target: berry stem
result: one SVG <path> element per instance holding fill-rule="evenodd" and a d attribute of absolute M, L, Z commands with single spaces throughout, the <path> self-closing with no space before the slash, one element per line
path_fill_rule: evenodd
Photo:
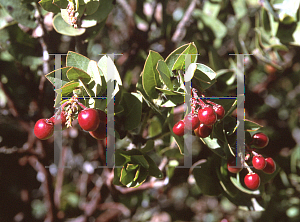
<path fill-rule="evenodd" d="M 206 101 L 206 102 L 211 104 L 215 106 L 220 104 L 217 104 L 209 100 Z"/>
<path fill-rule="evenodd" d="M 201 98 L 198 98 L 199 103 L 198 103 L 201 107 L 205 107 L 206 106 L 205 102 L 203 102 Z"/>
<path fill-rule="evenodd" d="M 69 103 L 69 100 L 68 100 L 61 105 L 61 110 L 63 110 L 65 106 Z"/>
<path fill-rule="evenodd" d="M 81 103 L 77 101 L 77 102 L 80 106 L 81 108 L 85 109 L 88 108 Z"/>
<path fill-rule="evenodd" d="M 253 172 L 249 166 L 246 162 L 247 161 L 242 161 L 244 162 L 244 166 L 246 166 L 243 168 L 247 168 L 248 172 L 252 174 Z"/>

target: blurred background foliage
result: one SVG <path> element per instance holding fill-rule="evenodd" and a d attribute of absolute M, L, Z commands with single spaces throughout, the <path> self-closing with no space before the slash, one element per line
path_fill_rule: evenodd
<path fill-rule="evenodd" d="M 54 179 L 62 172 L 47 168 L 41 173 L 40 165 L 49 166 L 53 163 L 53 140 L 37 141 L 32 132 L 34 124 L 39 118 L 49 118 L 53 113 L 54 90 L 51 84 L 45 80 L 44 75 L 54 70 L 54 53 L 65 54 L 69 51 L 75 51 L 95 60 L 99 60 L 99 54 L 111 53 L 120 54 L 115 62 L 123 82 L 124 90 L 131 92 L 135 90 L 149 50 L 157 51 L 165 58 L 174 48 L 193 41 L 199 51 L 198 61 L 207 65 L 217 72 L 217 83 L 207 90 L 206 95 L 221 96 L 231 96 L 236 88 L 231 87 L 237 58 L 231 54 L 250 54 L 245 57 L 245 115 L 247 119 L 252 120 L 264 126 L 263 131 L 271 138 L 268 147 L 262 150 L 262 154 L 272 157 L 281 169 L 274 179 L 266 185 L 262 200 L 269 202 L 264 210 L 249 211 L 233 204 L 224 196 L 215 197 L 204 195 L 187 169 L 173 168 L 183 161 L 178 149 L 157 149 L 160 155 L 174 158 L 167 164 L 165 172 L 170 179 L 164 186 L 133 191 L 119 190 L 102 184 L 106 184 L 105 170 L 96 168 L 101 162 L 101 155 L 98 151 L 96 141 L 76 126 L 63 131 L 66 160 L 66 165 L 72 168 L 63 170 L 64 178 L 60 192 L 61 198 L 59 210 L 53 213 L 58 221 L 220 221 L 300 221 L 300 215 L 300 67 L 300 23 L 299 0 L 206 0 L 200 1 L 176 0 L 121 0 L 111 1 L 112 7 L 102 8 L 108 15 L 104 20 L 98 19 L 96 25 L 86 28 L 83 34 L 72 34 L 73 30 L 63 35 L 53 28 L 53 18 L 56 14 L 45 11 L 35 0 L 0 0 L 0 131 L 0 221 L 56 221 L 49 215 L 48 204 L 56 205 L 55 193 L 48 194 L 55 203 L 47 202 L 46 184 L 51 192 L 55 184 L 60 183 Z M 210 149 L 199 143 L 198 148 L 193 151 L 193 162 L 213 155 Z M 149 135 L 154 137 L 161 127 L 156 116 L 149 123 Z M 93 209 L 93 199 L 101 194 L 100 203 Z M 116 142 L 122 144 L 127 143 L 130 147 L 130 140 L 124 139 Z M 161 141 L 157 140 L 155 146 L 160 147 Z M 98 1 L 100 9 L 104 1 Z M 64 67 L 65 56 L 61 56 Z"/>

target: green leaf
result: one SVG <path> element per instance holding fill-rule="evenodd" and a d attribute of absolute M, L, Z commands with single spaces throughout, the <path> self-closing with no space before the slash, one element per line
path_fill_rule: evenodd
<path fill-rule="evenodd" d="M 74 89 L 80 86 L 80 84 L 81 83 L 72 81 L 68 83 L 63 86 L 62 88 L 55 90 L 58 93 L 62 94 L 62 96 L 67 96 L 71 93 L 72 93 Z"/>
<path fill-rule="evenodd" d="M 236 98 L 230 107 L 230 103 L 229 105 L 228 103 L 229 106 L 225 105 L 223 105 L 224 108 L 226 112 L 224 117 L 222 118 L 224 118 L 232 114 L 233 112 L 237 107 L 237 100 Z"/>
<path fill-rule="evenodd" d="M 136 93 L 124 93 L 123 96 L 121 103 L 121 104 L 124 108 L 124 112 L 125 118 L 124 124 L 125 130 L 132 130 L 139 126 L 140 122 L 141 122 L 142 106 L 142 101 L 141 96 Z"/>
<path fill-rule="evenodd" d="M 67 55 L 66 64 L 68 66 L 70 66 L 75 67 L 84 71 L 87 72 L 88 66 L 90 61 L 91 60 L 86 57 L 80 54 L 75 52 L 69 51 Z"/>
<path fill-rule="evenodd" d="M 275 19 L 277 22 L 278 20 L 278 16 L 276 12 L 274 11 L 272 6 L 269 1 L 264 1 L 263 4 L 264 9 L 268 11 Z"/>
<path fill-rule="evenodd" d="M 91 79 L 91 78 L 87 73 L 82 70 L 75 67 L 70 68 L 67 72 L 67 77 L 70 81 L 74 80 L 72 81 L 78 82 L 80 80 L 85 84 L 89 83 Z"/>
<path fill-rule="evenodd" d="M 216 76 L 218 83 L 219 81 L 226 84 L 223 84 L 224 86 L 225 87 L 229 85 L 232 85 L 234 82 L 236 78 L 236 74 L 234 70 L 228 69 L 221 69 L 216 72 L 217 76 Z"/>
<path fill-rule="evenodd" d="M 221 7 L 221 1 L 219 0 L 220 1 L 215 2 L 217 1 L 208 1 L 204 2 L 203 11 L 205 13 L 210 15 L 211 17 L 216 18 L 218 15 L 220 11 Z M 195 9 L 194 12 L 196 11 L 196 14 L 198 9 Z"/>
<path fill-rule="evenodd" d="M 145 153 L 153 150 L 154 148 L 154 140 L 148 140 L 146 143 L 145 148 L 144 146 L 141 150 L 141 152 Z"/>
<path fill-rule="evenodd" d="M 57 5 L 53 4 L 53 0 L 43 0 L 39 1 L 39 3 L 44 10 L 49 11 L 54 13 L 58 13 L 60 12 L 60 8 Z"/>
<path fill-rule="evenodd" d="M 113 0 L 100 0 L 99 6 L 98 7 L 96 11 L 92 14 L 88 15 L 84 17 L 84 20 L 94 20 L 98 22 L 100 22 L 104 20 L 108 15 L 112 9 L 113 7 L 113 3 L 112 5 Z"/>
<path fill-rule="evenodd" d="M 1 51 L 8 50 L 9 54 L 13 56 L 16 60 L 20 62 L 24 65 L 32 67 L 43 64 L 43 61 L 38 53 L 38 49 L 40 49 L 40 45 L 37 39 L 32 38 L 30 35 L 21 30 L 16 22 L 12 22 L 6 26 L 0 29 L 0 39 Z"/>
<path fill-rule="evenodd" d="M 106 83 L 104 75 L 102 71 L 98 66 L 97 62 L 86 57 L 80 54 L 70 51 L 69 50 L 67 57 L 67 64 L 68 66 L 72 66 L 82 70 L 88 74 L 95 83 L 94 87 L 90 88 L 94 93 L 96 95 L 100 95 L 100 94 L 105 92 L 106 90 Z"/>
<path fill-rule="evenodd" d="M 123 106 L 119 104 L 115 106 L 114 109 L 114 115 L 116 115 L 122 113 L 124 110 Z"/>
<path fill-rule="evenodd" d="M 94 85 L 93 83 L 95 82 L 90 83 L 89 85 L 85 83 L 80 79 L 79 78 L 80 86 L 82 86 L 85 90 L 85 91 L 88 95 L 90 97 L 94 97 L 95 95 L 93 91 L 91 89 L 92 87 L 93 89 Z M 88 86 L 91 84 L 92 84 L 92 86 Z"/>
<path fill-rule="evenodd" d="M 23 3 L 17 0 L 9 0 L 11 1 L 4 0 L 0 0 L 0 4 L 4 7 L 11 16 L 15 20 L 22 25 L 28 27 L 32 29 L 36 28 L 37 24 L 35 21 L 35 14 L 34 16 L 35 11 L 34 7 L 30 4 Z"/>
<path fill-rule="evenodd" d="M 85 0 L 86 6 L 85 14 L 86 13 L 88 15 L 90 15 L 96 12 L 100 4 L 99 5 L 99 0 Z"/>
<path fill-rule="evenodd" d="M 157 69 L 161 78 L 162 82 L 169 88 L 167 89 L 174 90 L 173 87 L 173 83 L 171 81 L 170 77 L 172 76 L 172 72 L 169 69 L 167 65 L 163 60 L 159 60 L 157 64 Z"/>
<path fill-rule="evenodd" d="M 195 10 L 194 15 L 197 19 L 198 17 L 198 28 L 201 30 L 203 26 L 203 25 L 209 29 L 214 34 L 209 36 L 212 38 L 216 38 L 214 39 L 214 43 L 213 45 L 216 49 L 220 47 L 221 41 L 218 40 L 222 40 L 226 35 L 227 33 L 227 28 L 218 18 L 214 17 L 213 17 L 209 14 L 207 14 L 200 10 Z"/>
<path fill-rule="evenodd" d="M 152 176 L 157 178 L 161 178 L 163 177 L 163 173 L 161 171 L 158 167 L 156 163 L 147 155 L 145 154 L 144 156 L 147 161 L 149 164 L 148 172 L 150 176 Z"/>
<path fill-rule="evenodd" d="M 102 56 L 100 60 L 98 62 L 98 66 L 101 70 L 105 78 L 106 82 L 108 82 L 110 80 L 114 80 L 118 83 L 116 84 L 122 85 L 122 83 L 120 75 L 114 63 L 111 58 L 111 57 L 104 55 L 106 56 Z M 108 70 L 115 72 L 113 76 L 112 73 L 108 73 Z M 108 68 L 109 66 L 109 70 Z"/>
<path fill-rule="evenodd" d="M 85 31 L 87 29 L 83 28 L 78 28 L 76 29 L 72 27 L 72 26 L 65 22 L 61 15 L 61 13 L 59 13 L 54 17 L 53 22 L 53 26 L 55 30 L 59 33 L 63 35 L 72 36 L 77 36 L 82 35 Z"/>
<path fill-rule="evenodd" d="M 131 157 L 131 163 L 138 164 L 147 169 L 149 168 L 149 165 L 147 161 L 143 155 L 134 155 L 132 156 Z"/>
<path fill-rule="evenodd" d="M 180 95 L 184 96 L 185 93 L 175 91 L 167 90 L 169 89 L 164 89 L 157 87 L 155 87 L 156 89 L 162 92 L 166 95 Z"/>
<path fill-rule="evenodd" d="M 245 120 L 244 122 L 244 126 L 246 131 L 255 131 L 264 126 L 262 126 L 254 122 L 249 120 Z"/>
<path fill-rule="evenodd" d="M 128 187 L 131 187 L 132 181 L 133 183 L 136 174 L 136 170 L 126 170 L 126 169 L 124 166 L 121 171 L 120 182 L 124 185 Z"/>
<path fill-rule="evenodd" d="M 115 165 L 119 167 L 122 166 L 123 166 L 130 161 L 130 157 L 126 155 L 125 156 L 121 150 L 116 150 L 115 155 Z"/>
<path fill-rule="evenodd" d="M 150 51 L 145 63 L 144 68 L 142 72 L 142 81 L 143 87 L 146 93 L 150 98 L 154 99 L 158 98 L 158 94 L 156 91 L 155 87 L 158 86 L 159 86 L 160 81 L 159 78 L 159 74 L 156 68 L 159 60 L 163 60 L 163 59 L 160 54 L 151 50 Z"/>
<path fill-rule="evenodd" d="M 286 44 L 290 44 L 298 46 L 300 46 L 300 22 L 296 23 L 294 23 L 290 25 L 283 25 L 281 22 L 278 28 L 278 30 L 276 34 L 276 37 L 278 37 L 282 43 Z"/>
<path fill-rule="evenodd" d="M 232 4 L 236 17 L 238 20 L 245 16 L 247 13 L 247 6 L 245 1 L 243 0 L 237 0 L 233 2 L 232 3 Z"/>
<path fill-rule="evenodd" d="M 66 8 L 68 4 L 68 0 L 53 0 L 53 3 L 59 7 L 60 8 Z"/>
<path fill-rule="evenodd" d="M 68 78 L 67 77 L 67 71 L 72 67 L 66 67 L 62 68 L 55 70 L 51 72 L 44 76 L 51 82 L 51 84 L 54 86 L 55 83 L 60 82 L 60 85 L 63 86 L 69 82 L 70 82 Z M 60 70 L 61 74 L 61 78 L 55 78 L 55 73 Z"/>
<path fill-rule="evenodd" d="M 143 90 L 142 81 L 142 77 L 140 77 L 136 86 L 137 90 L 137 91 L 142 97 L 146 104 L 157 113 L 161 115 L 162 115 L 160 110 L 152 101 L 146 93 L 144 89 Z"/>
<path fill-rule="evenodd" d="M 222 193 L 222 188 L 220 185 L 219 180 L 216 173 L 216 169 L 218 169 L 218 162 L 216 158 L 213 158 L 209 157 L 206 161 L 196 166 L 198 167 L 193 169 L 193 174 L 197 184 L 203 194 L 212 196 L 216 196 Z"/>
<path fill-rule="evenodd" d="M 162 132 L 162 128 L 159 118 L 156 116 L 154 116 L 150 121 L 148 129 L 148 135 L 149 137 L 153 137 L 157 135 Z"/>
<path fill-rule="evenodd" d="M 204 143 L 205 144 L 215 153 L 219 156 L 223 158 L 226 158 L 226 155 L 223 149 L 223 145 L 221 141 L 216 138 L 213 138 L 207 137 L 205 138 L 201 138 L 201 139 Z"/>
<path fill-rule="evenodd" d="M 285 0 L 281 3 L 278 3 L 273 5 L 274 8 L 278 10 L 279 10 L 279 20 L 284 24 L 290 24 L 296 21 L 297 21 L 297 12 L 299 8 L 300 2 L 300 0 Z"/>
<path fill-rule="evenodd" d="M 197 63 L 197 66 L 194 75 L 195 78 L 199 80 L 200 85 L 199 87 L 201 91 L 203 91 L 212 86 L 216 81 L 216 74 L 212 69 L 207 66 L 203 64 Z"/>
<path fill-rule="evenodd" d="M 188 54 L 194 54 L 192 55 L 191 56 L 191 63 L 193 63 L 197 61 L 197 49 L 194 43 L 193 42 L 184 45 L 176 49 L 168 55 L 168 56 L 165 61 L 167 65 L 171 71 L 176 70 L 183 69 L 185 64 L 185 55 Z"/>
<path fill-rule="evenodd" d="M 229 116 L 223 121 L 224 123 L 224 127 L 226 135 L 230 135 L 234 133 L 235 132 L 236 132 L 238 125 L 239 125 L 237 119 L 230 116 Z"/>
<path fill-rule="evenodd" d="M 101 70 L 98 66 L 96 61 L 92 60 L 90 60 L 88 64 L 87 71 L 85 72 L 90 75 L 91 79 L 95 82 L 95 85 L 92 90 L 93 91 L 95 95 L 97 95 L 104 91 L 106 91 L 106 82 L 101 80 L 103 76 L 103 80 L 105 80 L 103 74 Z"/>
<path fill-rule="evenodd" d="M 137 164 L 127 164 L 126 170 L 129 171 L 135 170 L 139 168 L 139 165 Z"/>
<path fill-rule="evenodd" d="M 124 185 L 120 182 L 121 172 L 123 168 L 114 168 L 114 173 L 113 184 L 116 185 L 121 186 Z"/>

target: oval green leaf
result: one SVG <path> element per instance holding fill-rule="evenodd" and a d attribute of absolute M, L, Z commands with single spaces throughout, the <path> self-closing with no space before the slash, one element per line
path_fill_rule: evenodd
<path fill-rule="evenodd" d="M 85 31 L 87 29 L 82 28 L 78 28 L 76 29 L 72 27 L 72 26 L 65 22 L 60 13 L 59 13 L 54 17 L 53 22 L 53 26 L 55 30 L 59 33 L 63 35 L 72 36 L 77 36 L 82 35 Z"/>

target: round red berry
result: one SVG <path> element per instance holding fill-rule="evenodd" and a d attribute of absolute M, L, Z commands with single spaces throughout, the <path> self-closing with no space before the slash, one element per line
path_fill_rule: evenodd
<path fill-rule="evenodd" d="M 263 148 L 267 146 L 269 142 L 269 140 L 268 136 L 263 133 L 259 132 L 261 133 L 257 133 L 252 136 L 252 140 L 251 140 L 250 144 L 256 147 L 257 148 Z"/>
<path fill-rule="evenodd" d="M 38 139 L 45 140 L 49 138 L 53 135 L 54 128 L 54 124 L 47 119 L 41 119 L 37 121 L 34 128 L 34 133 Z"/>
<path fill-rule="evenodd" d="M 225 115 L 225 108 L 224 110 L 223 106 L 219 105 L 214 105 L 213 108 L 217 116 L 217 119 L 222 119 Z"/>
<path fill-rule="evenodd" d="M 198 113 L 198 117 L 201 123 L 205 124 L 206 125 L 212 125 L 216 122 L 217 118 L 217 116 L 214 110 L 211 106 L 208 105 L 204 107 L 200 109 L 199 109 Z"/>
<path fill-rule="evenodd" d="M 107 124 L 107 115 L 104 111 L 97 109 L 97 110 L 99 116 L 100 122 L 105 122 L 103 123 Z"/>
<path fill-rule="evenodd" d="M 266 167 L 263 169 L 263 173 L 264 172 L 268 174 L 271 174 L 275 172 L 276 168 L 276 165 L 274 161 L 271 157 L 267 157 L 269 158 L 265 158 L 266 163 Z"/>
<path fill-rule="evenodd" d="M 212 132 L 213 127 L 211 126 L 205 125 L 202 123 L 201 123 L 198 128 L 197 127 L 194 131 L 196 135 L 197 136 L 203 138 L 208 137 Z"/>
<path fill-rule="evenodd" d="M 252 159 L 252 163 L 254 168 L 258 170 L 263 170 L 266 166 L 267 162 L 266 162 L 264 157 L 260 155 L 256 155 L 258 156 L 254 156 Z"/>
<path fill-rule="evenodd" d="M 95 131 L 90 131 L 89 134 L 93 137 L 98 140 L 102 140 L 106 138 L 106 124 L 104 122 L 100 122 L 99 126 L 98 127 Z"/>
<path fill-rule="evenodd" d="M 100 121 L 99 115 L 97 110 L 90 108 L 88 108 L 81 111 L 78 116 L 78 122 L 82 129 L 86 131 L 94 131 L 98 128 Z"/>
<path fill-rule="evenodd" d="M 239 168 L 237 167 L 237 163 L 236 158 L 232 157 L 234 158 L 230 158 L 227 162 L 227 167 L 228 171 L 232 173 L 236 173 L 240 172 L 243 168 Z"/>
<path fill-rule="evenodd" d="M 180 121 L 176 123 L 173 127 L 173 131 L 175 135 L 176 134 L 178 136 L 183 136 L 184 134 L 184 130 L 185 124 L 183 120 L 180 120 Z"/>
<path fill-rule="evenodd" d="M 195 130 L 200 124 L 199 117 L 198 119 L 197 115 L 193 114 L 188 114 L 185 118 L 185 127 L 189 130 Z"/>
<path fill-rule="evenodd" d="M 258 174 L 254 173 L 250 173 L 246 175 L 244 179 L 244 182 L 247 187 L 252 190 L 256 190 L 259 187 L 260 183 L 260 178 Z"/>

